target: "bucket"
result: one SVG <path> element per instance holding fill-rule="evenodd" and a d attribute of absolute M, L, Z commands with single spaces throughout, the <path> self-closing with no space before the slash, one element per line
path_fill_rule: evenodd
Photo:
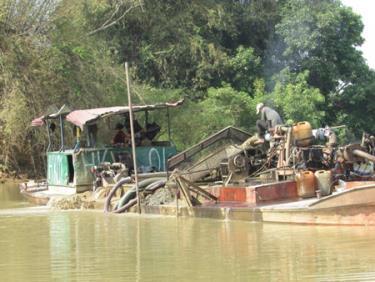
<path fill-rule="evenodd" d="M 297 173 L 296 177 L 297 189 L 298 196 L 304 198 L 314 197 L 315 195 L 315 177 L 313 172 L 309 171 L 302 171 L 298 173 Z"/>
<path fill-rule="evenodd" d="M 317 189 L 320 190 L 320 195 L 323 196 L 327 196 L 331 194 L 331 171 L 327 170 L 320 170 L 315 172 L 315 177 L 316 181 Z"/>
<path fill-rule="evenodd" d="M 308 146 L 312 143 L 313 137 L 311 124 L 306 121 L 302 121 L 304 122 L 299 122 L 295 125 L 293 127 L 293 135 L 296 145 L 304 147 L 304 146 Z"/>

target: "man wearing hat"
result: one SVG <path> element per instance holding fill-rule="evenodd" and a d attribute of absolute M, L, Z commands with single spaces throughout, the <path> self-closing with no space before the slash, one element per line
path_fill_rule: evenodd
<path fill-rule="evenodd" d="M 275 110 L 271 108 L 266 106 L 262 103 L 258 103 L 256 106 L 256 112 L 257 114 L 261 113 L 261 117 L 260 120 L 257 120 L 256 125 L 259 139 L 263 142 L 265 133 L 268 129 L 273 128 L 277 125 L 283 124 L 282 118 L 280 116 Z"/>

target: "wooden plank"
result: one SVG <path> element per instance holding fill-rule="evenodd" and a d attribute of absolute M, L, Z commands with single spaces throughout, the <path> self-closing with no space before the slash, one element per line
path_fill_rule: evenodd
<path fill-rule="evenodd" d="M 218 199 L 217 197 L 206 191 L 194 183 L 191 182 L 185 178 L 181 176 L 179 177 L 181 182 L 185 182 L 186 183 L 190 186 L 189 189 L 208 199 L 210 200 L 217 201 Z"/>
<path fill-rule="evenodd" d="M 190 207 L 194 206 L 193 205 L 191 201 L 191 196 L 188 188 L 184 185 L 183 181 L 180 180 L 178 176 L 176 179 L 176 181 L 178 184 L 187 204 Z"/>

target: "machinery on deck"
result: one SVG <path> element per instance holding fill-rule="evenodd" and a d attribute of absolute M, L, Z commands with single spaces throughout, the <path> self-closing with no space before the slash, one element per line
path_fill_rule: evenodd
<path fill-rule="evenodd" d="M 191 182 L 222 181 L 224 185 L 256 181 L 277 181 L 287 179 L 294 179 L 297 171 L 306 170 L 313 171 L 330 170 L 335 179 L 343 179 L 348 180 L 360 177 L 370 177 L 373 173 L 373 164 L 375 160 L 375 137 L 364 133 L 361 144 L 350 144 L 339 147 L 335 131 L 338 127 L 331 127 L 312 129 L 308 122 L 300 122 L 292 126 L 278 126 L 270 130 L 266 137 L 269 142 L 263 143 L 255 136 L 250 136 L 244 140 L 244 132 L 232 127 L 222 130 L 187 150 L 168 159 L 168 169 L 179 169 Z M 232 142 L 223 143 L 209 151 L 208 147 L 227 139 L 231 139 Z M 204 150 L 209 153 L 203 154 L 197 161 L 192 158 Z M 241 139 L 237 133 L 241 131 Z"/>

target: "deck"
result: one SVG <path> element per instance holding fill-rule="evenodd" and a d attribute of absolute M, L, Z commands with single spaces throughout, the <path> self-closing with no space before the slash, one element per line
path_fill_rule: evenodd
<path fill-rule="evenodd" d="M 157 206 L 142 206 L 142 212 L 148 214 L 154 214 L 208 218 L 223 220 L 241 220 L 253 222 L 270 222 L 300 224 L 358 225 L 375 225 L 375 182 L 363 182 L 348 186 L 349 188 L 326 197 L 320 198 L 311 198 L 303 199 L 298 197 L 295 181 L 287 181 L 253 186 L 237 186 L 233 187 L 213 186 L 205 187 L 205 190 L 217 196 L 219 202 L 204 202 L 201 206 L 189 207 L 179 204 L 178 209 L 175 203 Z M 24 194 L 35 203 L 45 205 L 51 197 L 61 197 L 73 195 L 74 189 L 51 187 L 47 190 Z M 103 203 L 99 201 L 95 204 L 95 209 L 102 209 Z"/>

